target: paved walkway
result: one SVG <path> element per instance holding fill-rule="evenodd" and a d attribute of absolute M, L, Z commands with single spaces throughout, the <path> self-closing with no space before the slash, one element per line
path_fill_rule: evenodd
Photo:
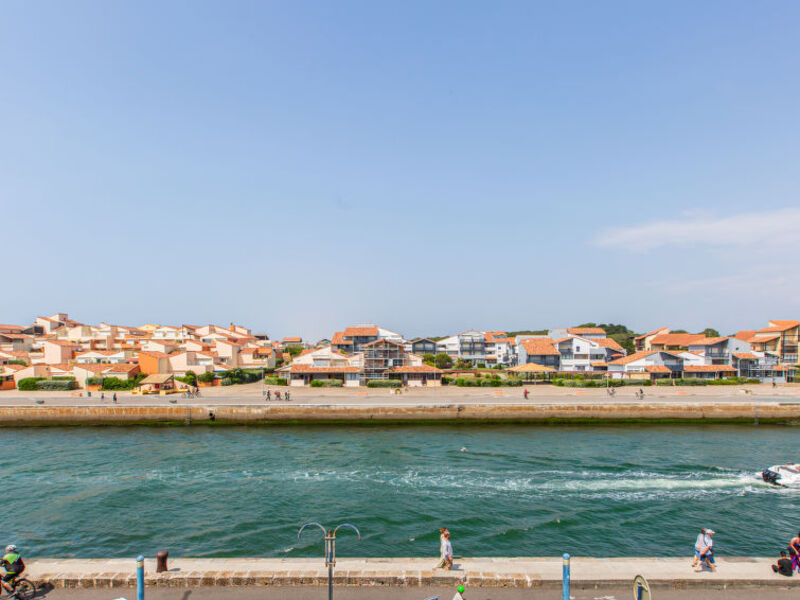
<path fill-rule="evenodd" d="M 367 559 L 342 558 L 337 561 L 334 580 L 337 585 L 373 586 L 378 585 L 409 586 L 456 585 L 460 582 L 472 587 L 502 587 L 525 588 L 561 586 L 562 562 L 560 558 L 476 558 L 457 560 L 453 571 L 433 570 L 436 559 L 404 558 Z M 636 574 L 643 574 L 651 584 L 676 588 L 719 586 L 800 586 L 800 578 L 796 581 L 774 574 L 770 569 L 771 560 L 764 558 L 719 558 L 717 572 L 694 573 L 687 558 L 573 558 L 571 564 L 572 581 L 583 586 L 606 586 L 628 584 Z M 145 560 L 146 584 L 152 586 L 185 587 L 217 585 L 323 585 L 327 583 L 327 572 L 322 559 L 261 559 L 257 558 L 215 559 L 178 558 L 169 561 L 169 572 L 155 574 L 155 560 Z M 135 559 L 70 559 L 60 560 L 41 559 L 28 561 L 30 579 L 59 588 L 123 587 L 135 585 Z"/>

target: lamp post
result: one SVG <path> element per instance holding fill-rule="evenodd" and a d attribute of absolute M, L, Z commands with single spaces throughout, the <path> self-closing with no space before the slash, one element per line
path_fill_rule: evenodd
<path fill-rule="evenodd" d="M 361 539 L 360 532 L 354 525 L 347 523 L 342 523 L 335 528 L 326 530 L 322 525 L 316 522 L 310 522 L 303 525 L 298 532 L 298 538 L 299 540 L 304 529 L 310 526 L 318 527 L 323 532 L 325 545 L 324 546 L 324 552 L 325 564 L 328 568 L 328 599 L 333 600 L 333 569 L 335 565 L 335 549 L 336 535 L 339 529 L 343 527 L 349 528 L 355 531 L 360 542 Z"/>

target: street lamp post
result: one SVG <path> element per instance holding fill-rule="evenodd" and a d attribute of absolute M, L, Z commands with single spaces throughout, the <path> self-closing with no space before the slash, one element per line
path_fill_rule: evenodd
<path fill-rule="evenodd" d="M 324 552 L 325 564 L 328 568 L 328 599 L 333 600 L 333 569 L 335 565 L 335 549 L 336 535 L 339 529 L 343 527 L 349 528 L 355 531 L 360 542 L 361 539 L 360 532 L 354 525 L 347 523 L 342 523 L 335 528 L 326 530 L 322 525 L 316 522 L 310 522 L 303 525 L 298 532 L 298 539 L 300 539 L 302 533 L 305 528 L 311 526 L 318 527 L 322 532 L 324 536 Z"/>

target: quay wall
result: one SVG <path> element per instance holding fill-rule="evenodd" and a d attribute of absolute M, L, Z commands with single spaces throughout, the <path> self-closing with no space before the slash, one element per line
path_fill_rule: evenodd
<path fill-rule="evenodd" d="M 268 425 L 306 423 L 312 424 L 427 423 L 485 423 L 489 422 L 526 423 L 663 422 L 800 423 L 800 403 L 764 402 L 721 403 L 697 401 L 684 403 L 669 402 L 627 403 L 519 404 L 480 404 L 372 405 L 320 404 L 248 405 L 217 405 L 210 403 L 199 405 L 164 404 L 147 406 L 93 405 L 64 405 L 0 406 L 0 426 L 105 425 L 158 425 L 259 424 Z"/>

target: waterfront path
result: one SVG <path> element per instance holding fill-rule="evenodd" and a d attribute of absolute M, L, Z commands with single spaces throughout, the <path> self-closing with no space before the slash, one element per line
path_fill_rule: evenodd
<path fill-rule="evenodd" d="M 552 588 L 562 586 L 562 562 L 559 558 L 474 558 L 457 560 L 453 571 L 433 570 L 436 558 L 388 558 L 382 559 L 338 558 L 335 574 L 335 585 L 352 586 L 442 587 L 450 589 L 462 583 L 471 588 Z M 687 558 L 572 558 L 571 570 L 573 585 L 584 589 L 618 587 L 629 584 L 638 573 L 644 575 L 652 585 L 674 589 L 738 587 L 800 587 L 800 578 L 790 579 L 774 574 L 770 568 L 772 560 L 765 558 L 718 558 L 718 572 L 694 572 Z M 242 586 L 319 586 L 327 584 L 327 572 L 321 559 L 278 559 L 236 558 L 202 559 L 178 558 L 169 561 L 170 572 L 155 574 L 155 560 L 145 561 L 146 585 L 152 587 Z M 28 561 L 29 577 L 39 584 L 55 588 L 131 587 L 136 585 L 134 559 L 39 559 Z"/>
<path fill-rule="evenodd" d="M 435 388 L 406 388 L 398 395 L 387 389 L 373 388 L 347 388 L 269 387 L 273 392 L 290 390 L 292 399 L 289 403 L 272 400 L 267 404 L 361 404 L 422 405 L 455 403 L 464 404 L 497 404 L 514 403 L 529 404 L 624 403 L 635 402 L 636 386 L 616 387 L 616 395 L 610 398 L 604 388 L 567 388 L 548 385 L 530 385 L 523 388 L 460 388 L 452 385 Z M 645 402 L 787 402 L 800 402 L 800 384 L 778 385 L 759 384 L 742 386 L 688 386 L 672 387 L 652 386 L 644 387 Z M 189 400 L 177 394 L 168 397 L 181 404 L 262 405 L 267 403 L 262 396 L 263 387 L 261 383 L 221 387 L 201 388 L 201 397 Z M 90 398 L 83 392 L 28 392 L 16 390 L 0 391 L 0 406 L 29 405 L 38 400 L 55 405 L 99 405 L 102 401 L 110 405 L 113 392 L 105 392 L 105 399 L 101 401 L 99 392 L 93 392 Z M 167 396 L 136 396 L 126 391 L 117 393 L 119 402 L 125 405 L 144 405 L 167 404 Z M 524 388 L 529 392 L 528 400 L 523 397 Z"/>

